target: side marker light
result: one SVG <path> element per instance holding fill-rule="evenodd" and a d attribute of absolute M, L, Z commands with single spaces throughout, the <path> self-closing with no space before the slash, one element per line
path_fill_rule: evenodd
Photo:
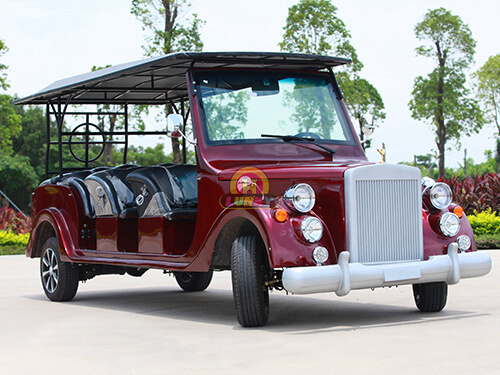
<path fill-rule="evenodd" d="M 463 216 L 464 212 L 463 208 L 461 206 L 457 206 L 453 209 L 453 213 L 455 213 L 460 219 Z"/>
<path fill-rule="evenodd" d="M 286 221 L 288 217 L 288 214 L 286 210 L 282 208 L 276 210 L 274 214 L 276 221 L 282 223 Z"/>

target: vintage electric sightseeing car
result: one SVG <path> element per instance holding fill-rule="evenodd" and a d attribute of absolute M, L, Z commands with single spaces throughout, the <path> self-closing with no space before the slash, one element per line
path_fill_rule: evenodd
<path fill-rule="evenodd" d="M 18 100 L 17 104 L 47 105 L 47 179 L 32 194 L 33 227 L 26 253 L 29 258 L 39 257 L 42 286 L 49 300 L 66 301 L 74 297 L 80 281 L 111 273 L 139 276 L 150 268 L 171 271 L 182 289 L 201 292 L 210 285 L 213 271 L 231 270 L 236 316 L 242 326 L 262 326 L 268 321 L 270 288 L 297 294 L 334 292 L 341 297 L 356 289 L 412 284 L 416 306 L 423 312 L 439 312 L 446 304 L 448 285 L 458 283 L 460 279 L 485 275 L 491 270 L 491 260 L 487 252 L 477 252 L 473 232 L 463 209 L 452 202 L 452 192 L 446 184 L 422 178 L 419 169 L 407 166 L 369 163 L 344 106 L 342 92 L 331 69 L 350 62 L 341 58 L 282 53 L 177 53 L 117 66 L 59 81 L 31 96 Z M 141 166 L 127 163 L 127 150 L 133 135 L 154 133 L 131 131 L 128 119 L 130 105 L 170 106 L 174 113 L 168 116 L 166 135 L 179 139 L 184 163 Z M 121 143 L 124 164 L 116 167 L 96 167 L 103 153 L 92 154 L 89 150 Z M 119 116 L 123 128 L 113 132 L 99 125 L 103 116 Z M 82 165 L 68 169 L 63 162 L 68 149 Z M 48 156 L 56 154 L 59 159 L 58 170 L 50 171 Z M 68 131 L 70 118 L 84 115 L 84 122 Z M 54 120 L 58 133 L 50 135 Z"/>

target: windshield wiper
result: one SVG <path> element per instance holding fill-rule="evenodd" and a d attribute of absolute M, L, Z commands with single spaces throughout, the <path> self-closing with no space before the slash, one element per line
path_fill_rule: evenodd
<path fill-rule="evenodd" d="M 282 139 L 284 142 L 293 143 L 294 141 L 305 142 L 316 146 L 322 149 L 328 151 L 331 155 L 335 155 L 336 151 L 320 144 L 316 143 L 314 138 L 309 138 L 292 135 L 279 135 L 261 134 L 261 137 L 265 137 Z"/>

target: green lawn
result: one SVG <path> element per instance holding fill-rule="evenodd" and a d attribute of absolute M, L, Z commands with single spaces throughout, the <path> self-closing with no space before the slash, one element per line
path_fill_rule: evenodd
<path fill-rule="evenodd" d="M 12 255 L 25 254 L 25 250 L 26 248 L 25 246 L 13 245 L 6 245 L 4 246 L 0 246 L 0 255 Z"/>

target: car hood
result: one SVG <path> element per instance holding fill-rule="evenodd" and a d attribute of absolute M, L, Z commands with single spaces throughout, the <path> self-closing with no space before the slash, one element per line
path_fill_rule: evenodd
<path fill-rule="evenodd" d="M 338 162 L 311 164 L 297 163 L 275 164 L 271 165 L 267 164 L 250 166 L 246 166 L 239 168 L 231 168 L 220 171 L 218 178 L 222 181 L 227 180 L 231 180 L 235 174 L 244 168 L 261 170 L 266 175 L 267 179 L 312 178 L 323 178 L 327 177 L 334 178 L 342 178 L 346 169 L 365 165 L 374 164 L 360 161 L 354 161 L 352 162 L 346 162 L 338 163 Z"/>

